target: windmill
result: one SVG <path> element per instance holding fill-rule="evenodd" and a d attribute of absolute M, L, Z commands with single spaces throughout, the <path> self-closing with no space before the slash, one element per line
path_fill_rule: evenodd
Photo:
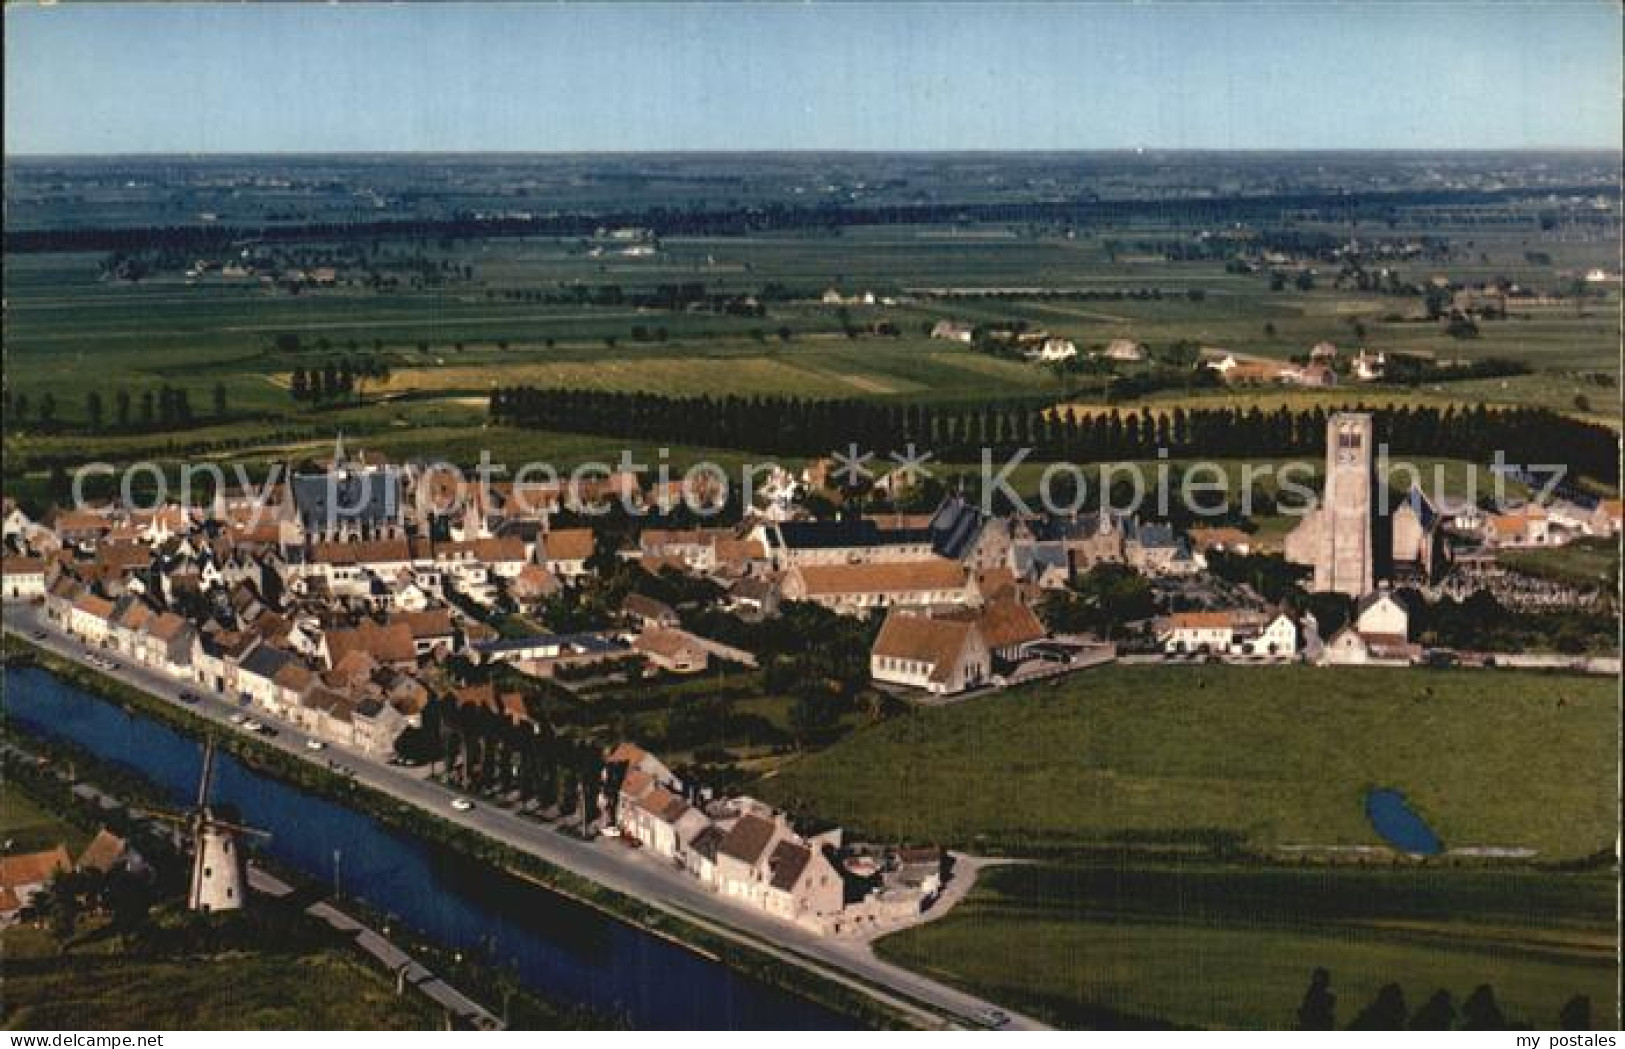
<path fill-rule="evenodd" d="M 193 854 L 188 899 L 188 909 L 205 912 L 241 909 L 246 903 L 246 882 L 238 837 L 243 836 L 269 837 L 268 832 L 220 819 L 213 814 L 208 805 L 208 795 L 212 778 L 214 758 L 214 742 L 212 738 L 206 742 L 196 804 L 189 813 L 151 812 L 152 817 L 186 828 L 192 842 Z"/>

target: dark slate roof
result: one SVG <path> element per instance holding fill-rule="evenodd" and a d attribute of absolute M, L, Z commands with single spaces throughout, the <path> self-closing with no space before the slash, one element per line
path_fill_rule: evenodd
<path fill-rule="evenodd" d="M 1419 486 L 1413 485 L 1407 494 L 1406 503 L 1416 514 L 1424 529 L 1432 527 L 1438 517 L 1438 511 Z"/>
<path fill-rule="evenodd" d="M 1068 569 L 1070 561 L 1065 546 L 1059 542 L 1020 543 L 1013 548 L 1013 554 L 1015 571 L 1020 575 L 1041 574 L 1051 568 Z"/>
<path fill-rule="evenodd" d="M 1083 513 L 1075 515 L 1050 516 L 1031 523 L 1030 529 L 1035 538 L 1041 541 L 1061 541 L 1084 538 L 1096 534 L 1101 530 L 1102 515 L 1098 513 Z M 1115 514 L 1111 517 L 1117 525 L 1121 526 L 1123 514 Z"/>
<path fill-rule="evenodd" d="M 811 853 L 808 848 L 790 841 L 781 841 L 774 849 L 769 860 L 772 887 L 781 891 L 790 892 L 810 862 Z"/>
<path fill-rule="evenodd" d="M 885 529 L 874 521 L 861 518 L 850 518 L 830 521 L 796 521 L 781 523 L 776 531 L 769 529 L 769 540 L 774 543 L 780 534 L 787 549 L 823 549 L 888 545 L 921 544 L 932 541 L 933 534 L 930 528 Z"/>
<path fill-rule="evenodd" d="M 261 644 L 252 651 L 239 664 L 241 670 L 248 672 L 267 679 L 271 678 L 293 659 L 290 655 L 268 645 Z"/>
<path fill-rule="evenodd" d="M 753 815 L 747 815 L 740 818 L 727 833 L 720 845 L 720 853 L 754 866 L 773 837 L 775 828 L 772 822 Z"/>
<path fill-rule="evenodd" d="M 393 468 L 361 472 L 339 471 L 321 474 L 294 475 L 289 481 L 297 515 L 308 528 L 320 529 L 340 522 L 373 525 L 397 519 L 402 510 L 400 478 Z"/>
<path fill-rule="evenodd" d="M 946 499 L 932 517 L 929 527 L 934 552 L 940 556 L 957 561 L 963 559 L 980 536 L 985 519 L 977 507 L 959 495 Z"/>
<path fill-rule="evenodd" d="M 714 862 L 719 848 L 725 836 L 724 832 L 721 828 L 711 824 L 702 830 L 694 838 L 690 844 L 690 849 L 705 858 Z"/>
<path fill-rule="evenodd" d="M 472 642 L 470 647 L 478 652 L 485 653 L 512 651 L 538 647 L 573 647 L 588 652 L 600 653 L 624 649 L 625 644 L 615 639 L 589 633 L 549 634 L 515 638 L 497 638 Z"/>
<path fill-rule="evenodd" d="M 1174 548 L 1183 546 L 1182 541 L 1177 535 L 1171 525 L 1156 523 L 1147 523 L 1139 526 L 1137 530 L 1137 540 L 1142 547 L 1151 548 Z"/>

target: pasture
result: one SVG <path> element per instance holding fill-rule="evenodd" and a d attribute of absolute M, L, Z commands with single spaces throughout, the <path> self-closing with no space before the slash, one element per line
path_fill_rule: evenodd
<path fill-rule="evenodd" d="M 1329 969 L 1339 1028 L 1350 1024 L 1383 984 L 1398 983 L 1412 1012 L 1437 990 L 1448 990 L 1458 1010 L 1475 988 L 1488 984 L 1510 1023 L 1555 1029 L 1560 1009 L 1575 995 L 1590 996 L 1592 1024 L 1607 1030 L 1616 1020 L 1614 880 L 1605 872 L 1264 869 L 1146 864 L 1139 866 L 1011 866 L 987 871 L 967 899 L 942 919 L 879 941 L 881 956 L 1065 1027 L 1292 1028 L 1312 971 Z"/>
<path fill-rule="evenodd" d="M 1364 813 L 1363 794 L 1374 786 L 1400 789 L 1447 846 L 1532 848 L 1542 860 L 1573 859 L 1611 848 L 1616 828 L 1619 718 L 1615 682 L 1602 678 L 1503 672 L 1287 667 L 1179 667 L 1115 665 L 931 709 L 859 731 L 827 750 L 799 759 L 757 785 L 758 793 L 795 811 L 819 814 L 879 840 L 937 842 L 982 853 L 1052 855 L 1104 846 L 1222 847 L 1265 852 L 1287 847 L 1381 846 Z"/>

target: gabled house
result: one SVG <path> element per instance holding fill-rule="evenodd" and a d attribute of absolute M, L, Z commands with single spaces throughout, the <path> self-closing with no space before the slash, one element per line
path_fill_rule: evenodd
<path fill-rule="evenodd" d="M 157 614 L 147 625 L 140 658 L 143 663 L 176 676 L 187 677 L 191 676 L 192 662 L 196 630 L 185 618 L 171 612 Z"/>
<path fill-rule="evenodd" d="M 718 846 L 716 861 L 717 890 L 723 895 L 760 908 L 765 908 L 768 874 L 765 862 L 775 845 L 786 836 L 787 830 L 778 821 L 755 814 L 747 814 L 739 818 L 724 834 Z"/>
<path fill-rule="evenodd" d="M 101 644 L 105 642 L 109 634 L 114 603 L 87 590 L 74 599 L 68 609 L 66 624 L 68 630 L 90 644 Z"/>
<path fill-rule="evenodd" d="M 393 621 L 383 626 L 365 620 L 352 629 L 337 628 L 325 631 L 317 653 L 319 660 L 329 668 L 337 668 L 349 654 L 357 652 L 366 653 L 378 664 L 407 669 L 415 667 L 418 656 L 418 646 L 411 627 L 405 622 Z"/>
<path fill-rule="evenodd" d="M 283 709 L 282 687 L 276 680 L 285 667 L 297 661 L 291 654 L 266 644 L 259 644 L 238 661 L 236 690 L 239 695 L 247 698 L 256 705 L 275 712 Z"/>
<path fill-rule="evenodd" d="M 595 548 L 595 536 L 590 528 L 553 529 L 539 536 L 537 560 L 557 578 L 568 582 L 572 582 L 587 574 L 586 561 L 593 555 Z"/>
<path fill-rule="evenodd" d="M 43 558 L 6 555 L 0 559 L 0 590 L 5 601 L 27 601 L 43 597 L 45 592 L 46 563 Z"/>
<path fill-rule="evenodd" d="M 676 674 L 689 674 L 703 672 L 709 666 L 709 652 L 693 635 L 678 629 L 655 627 L 644 630 L 633 639 L 632 649 L 657 668 Z"/>
<path fill-rule="evenodd" d="M 973 619 L 934 618 L 906 611 L 893 611 L 888 616 L 871 650 L 871 676 L 875 681 L 923 689 L 936 695 L 950 695 L 975 687 L 985 681 L 992 673 L 992 653 Z"/>
<path fill-rule="evenodd" d="M 1048 635 L 1042 623 L 1031 609 L 1011 592 L 1005 591 L 989 600 L 978 609 L 949 614 L 948 618 L 973 622 L 983 643 L 991 654 L 992 664 L 996 666 L 1009 666 L 1021 661 L 1028 646 L 1044 639 Z"/>
<path fill-rule="evenodd" d="M 1398 636 L 1403 639 L 1409 636 L 1409 611 L 1389 590 L 1377 590 L 1361 598 L 1357 604 L 1354 625 L 1360 633 L 1368 635 Z"/>
<path fill-rule="evenodd" d="M 764 902 L 766 911 L 787 920 L 819 927 L 826 920 L 838 916 L 844 905 L 844 879 L 820 846 L 786 839 L 777 841 L 767 859 L 767 880 Z"/>

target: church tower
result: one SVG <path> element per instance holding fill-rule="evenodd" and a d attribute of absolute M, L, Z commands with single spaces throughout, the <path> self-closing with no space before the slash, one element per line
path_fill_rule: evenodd
<path fill-rule="evenodd" d="M 1374 425 L 1370 413 L 1335 413 L 1328 419 L 1326 477 L 1320 512 L 1319 547 L 1314 558 L 1314 590 L 1340 592 L 1358 598 L 1375 589 L 1373 500 L 1376 490 L 1373 461 Z"/>

